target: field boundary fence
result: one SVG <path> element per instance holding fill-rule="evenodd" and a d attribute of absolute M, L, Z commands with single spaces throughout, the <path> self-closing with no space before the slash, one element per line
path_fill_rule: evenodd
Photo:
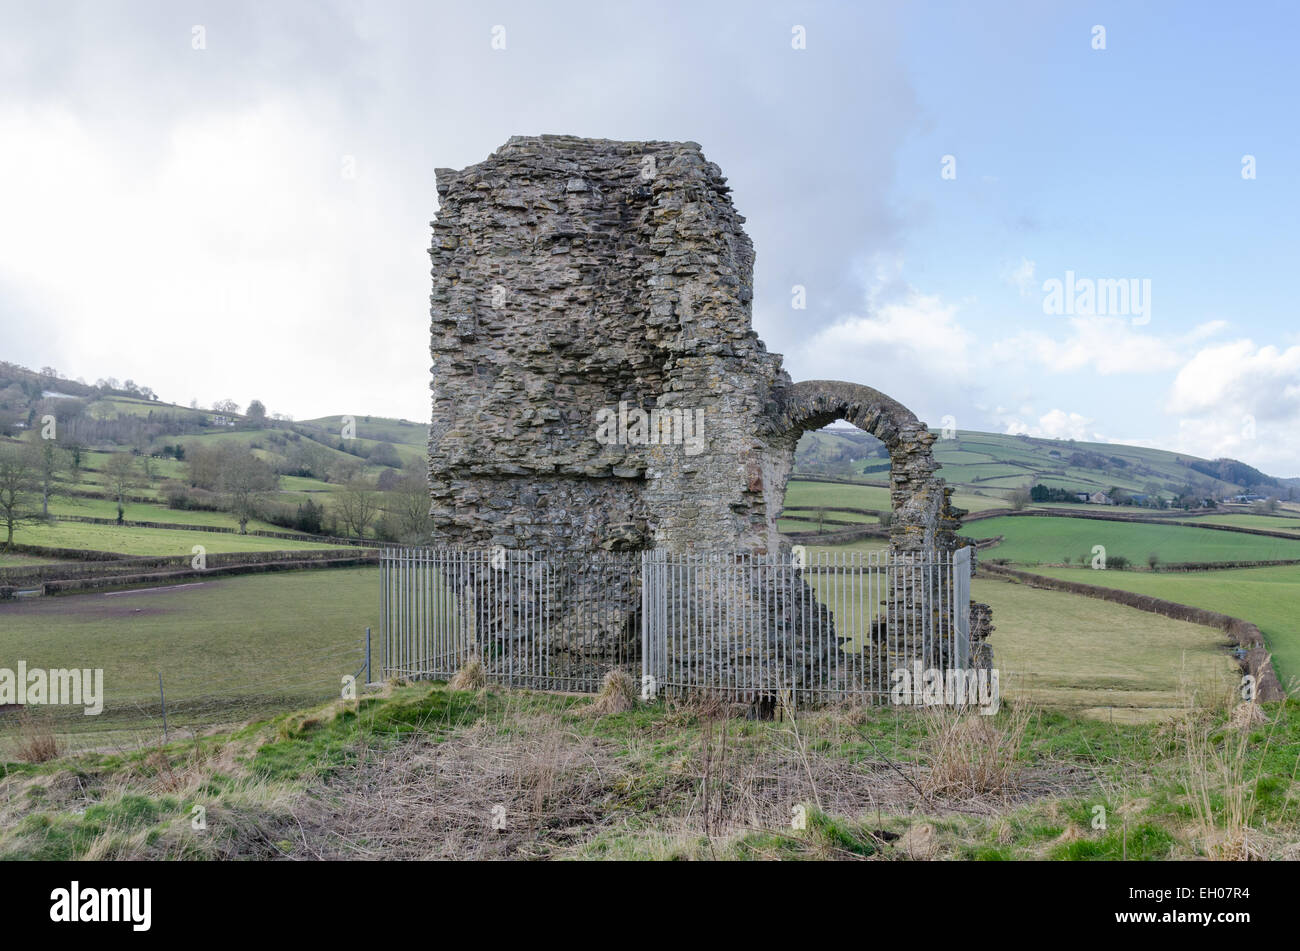
<path fill-rule="evenodd" d="M 487 682 L 503 686 L 593 694 L 611 670 L 622 670 L 641 685 L 642 696 L 710 694 L 740 702 L 800 706 L 847 700 L 888 703 L 894 670 L 966 669 L 971 663 L 970 582 L 972 563 L 969 547 L 950 552 L 811 552 L 796 546 L 793 554 L 773 555 L 750 552 L 546 552 L 493 549 L 399 548 L 380 552 L 381 621 L 375 670 L 379 679 L 448 680 L 473 660 L 480 662 Z"/>

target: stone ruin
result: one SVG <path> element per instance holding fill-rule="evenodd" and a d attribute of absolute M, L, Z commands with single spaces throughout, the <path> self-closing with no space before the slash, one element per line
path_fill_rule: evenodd
<path fill-rule="evenodd" d="M 751 328 L 753 250 L 720 169 L 692 142 L 627 142 L 546 135 L 512 138 L 485 161 L 462 170 L 436 169 L 440 208 L 432 227 L 430 492 L 436 545 L 538 552 L 747 551 L 777 555 L 791 550 L 776 526 L 799 435 L 841 418 L 879 438 L 890 452 L 892 509 L 890 548 L 897 553 L 955 550 L 960 520 L 930 449 L 935 437 L 906 407 L 868 387 L 847 382 L 793 381 Z M 639 611 L 638 576 L 626 573 L 599 581 L 627 603 L 628 622 L 608 635 L 626 647 Z M 494 605 L 479 597 L 478 637 L 506 637 L 519 605 Z"/>

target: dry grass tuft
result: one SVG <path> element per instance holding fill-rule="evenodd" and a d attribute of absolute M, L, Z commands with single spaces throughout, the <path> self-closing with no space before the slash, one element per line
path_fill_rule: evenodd
<path fill-rule="evenodd" d="M 20 716 L 17 746 L 17 755 L 20 760 L 31 763 L 42 763 L 56 758 L 59 754 L 58 744 L 51 720 L 47 717 L 34 715 L 29 708 L 24 708 Z"/>
<path fill-rule="evenodd" d="M 1006 798 L 1018 791 L 1022 780 L 1019 756 L 1031 712 L 1027 705 L 1019 705 L 1006 711 L 1003 726 L 996 725 L 994 716 L 967 713 L 945 708 L 935 708 L 924 713 L 927 733 L 924 743 L 924 751 L 929 767 L 920 778 L 922 791 L 928 796 L 943 796 L 953 798 L 992 796 Z"/>
<path fill-rule="evenodd" d="M 1268 718 L 1258 704 L 1253 702 L 1243 702 L 1234 707 L 1229 716 L 1229 721 L 1232 726 L 1242 729 L 1268 722 Z"/>
<path fill-rule="evenodd" d="M 1225 729 L 1218 717 L 1204 710 L 1189 710 L 1177 725 L 1184 752 L 1182 784 L 1190 802 L 1195 835 L 1207 855 L 1216 860 L 1242 861 L 1262 858 L 1264 841 L 1255 828 L 1258 809 L 1255 792 L 1259 776 L 1247 775 L 1246 763 L 1252 730 L 1243 728 L 1253 722 L 1254 713 L 1239 711 L 1257 706 L 1247 703 L 1234 708 Z"/>
<path fill-rule="evenodd" d="M 449 687 L 454 690 L 478 690 L 486 687 L 486 671 L 480 658 L 476 656 L 471 656 L 456 674 L 449 683 Z"/>
<path fill-rule="evenodd" d="M 632 677 L 623 670 L 613 669 L 606 674 L 600 690 L 587 712 L 593 715 L 606 715 L 622 713 L 635 708 L 638 702 L 638 688 Z"/>
<path fill-rule="evenodd" d="M 909 827 L 898 841 L 896 846 L 897 850 L 912 860 L 923 861 L 935 858 L 937 853 L 937 839 L 934 826 L 926 822 L 920 822 Z"/>

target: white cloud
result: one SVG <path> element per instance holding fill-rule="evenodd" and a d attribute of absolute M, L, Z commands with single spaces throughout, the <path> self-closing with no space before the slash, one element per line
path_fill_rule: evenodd
<path fill-rule="evenodd" d="M 1044 438 L 1050 438 L 1101 441 L 1097 434 L 1088 432 L 1094 421 L 1080 414 L 1059 409 L 1054 409 L 1039 417 L 1036 424 L 1029 424 L 1018 418 L 1011 418 L 1005 421 L 1005 433 L 1009 435 L 1028 435 Z"/>
<path fill-rule="evenodd" d="M 1054 372 L 1065 372 L 1089 369 L 1104 375 L 1127 373 L 1147 373 L 1171 369 L 1180 362 L 1179 349 L 1175 341 L 1135 331 L 1128 318 L 1110 317 L 1068 317 L 1070 333 L 1062 340 L 1037 331 L 1027 332 L 995 342 L 991 348 L 995 359 L 1013 363 L 1031 360 Z"/>
<path fill-rule="evenodd" d="M 1166 405 L 1167 411 L 1178 415 L 1178 442 L 1180 450 L 1208 457 L 1228 456 L 1242 459 L 1273 474 L 1295 474 L 1300 472 L 1300 446 L 1295 435 L 1300 419 L 1300 344 L 1283 349 L 1273 346 L 1258 346 L 1247 338 L 1200 349 L 1180 370 L 1172 384 Z"/>
<path fill-rule="evenodd" d="M 951 381 L 969 379 L 971 337 L 956 320 L 956 306 L 943 303 L 937 296 L 929 296 L 913 291 L 904 300 L 883 304 L 866 316 L 848 316 L 822 329 L 809 338 L 803 350 L 807 354 L 816 355 L 818 364 L 835 370 L 841 378 L 849 380 L 862 376 L 862 367 L 895 362 L 914 373 L 920 370 Z"/>
<path fill-rule="evenodd" d="M 1293 419 L 1300 411 L 1300 345 L 1281 350 L 1273 346 L 1257 347 L 1249 338 L 1203 348 L 1180 369 L 1171 388 L 1168 404 L 1170 412 L 1189 415 L 1200 415 L 1221 410 L 1252 414 L 1258 419 Z"/>

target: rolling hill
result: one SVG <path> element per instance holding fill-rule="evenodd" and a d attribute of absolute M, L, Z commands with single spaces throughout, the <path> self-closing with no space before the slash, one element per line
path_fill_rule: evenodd
<path fill-rule="evenodd" d="M 1254 493 L 1286 500 L 1300 499 L 1300 480 L 1274 478 L 1235 460 L 1208 460 L 1180 453 L 1135 446 L 965 431 L 946 438 L 936 431 L 935 456 L 943 468 L 941 474 L 949 483 L 979 494 L 1002 496 L 1017 488 L 1036 484 L 1077 492 L 1105 492 L 1116 486 L 1131 493 L 1171 497 L 1189 490 L 1210 497 L 1222 498 L 1243 493 Z M 887 483 L 890 462 L 882 444 L 867 433 L 847 427 L 832 427 L 804 434 L 797 446 L 795 476 L 823 476 L 872 483 Z"/>

